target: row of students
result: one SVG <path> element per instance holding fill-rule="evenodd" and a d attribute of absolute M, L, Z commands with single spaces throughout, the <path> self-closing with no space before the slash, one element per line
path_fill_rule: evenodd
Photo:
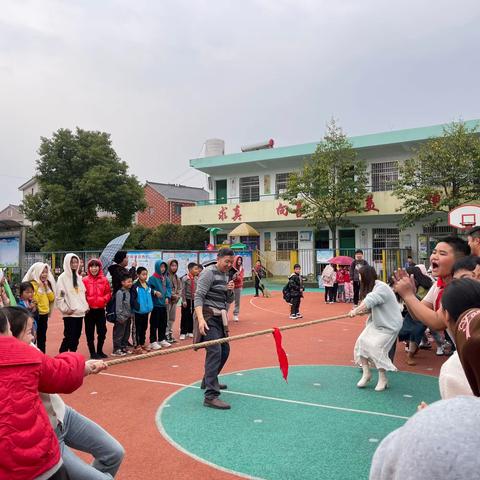
<path fill-rule="evenodd" d="M 188 273 L 180 279 L 176 275 L 178 263 L 175 259 L 168 264 L 160 259 L 155 265 L 155 273 L 148 278 L 147 268 L 139 267 L 136 272 L 138 278 L 134 284 L 130 275 L 124 272 L 120 280 L 121 286 L 115 298 L 114 351 L 113 356 L 121 356 L 131 353 L 143 353 L 153 350 L 170 347 L 169 339 L 173 339 L 173 328 L 174 320 L 171 320 L 170 315 L 176 315 L 178 299 L 182 299 L 180 330 L 180 340 L 184 340 L 188 337 L 193 338 L 193 326 L 194 298 L 197 284 L 196 280 L 202 267 L 194 262 L 188 264 Z M 128 342 L 131 333 L 133 341 L 133 350 L 129 348 Z M 146 341 L 146 333 L 148 326 L 150 327 L 148 345 Z"/>

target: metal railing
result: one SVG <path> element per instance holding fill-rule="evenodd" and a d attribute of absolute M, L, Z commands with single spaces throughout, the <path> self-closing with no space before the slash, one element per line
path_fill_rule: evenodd
<path fill-rule="evenodd" d="M 383 249 L 379 248 L 363 248 L 363 257 L 369 264 L 375 268 L 380 279 L 387 281 L 398 268 L 405 268 L 407 261 L 407 257 L 411 255 L 412 251 L 410 249 L 388 248 Z M 337 255 L 348 256 L 354 258 L 356 249 L 337 249 L 337 251 L 329 250 L 317 250 L 317 259 L 322 256 L 324 260 L 329 255 L 325 255 L 326 254 L 334 253 L 333 257 Z M 326 265 L 327 261 L 317 262 L 317 274 L 321 273 L 322 266 Z M 419 263 L 423 263 L 423 261 L 418 261 L 414 258 L 414 262 Z M 323 251 L 324 255 L 320 255 Z"/>
<path fill-rule="evenodd" d="M 258 196 L 258 200 L 257 198 L 253 200 L 240 197 L 241 196 L 224 198 L 216 199 L 200 200 L 196 202 L 196 206 L 217 205 L 233 204 L 242 203 L 250 203 L 260 201 L 267 199 L 272 200 L 276 200 L 281 199 L 281 194 L 264 194 Z"/>

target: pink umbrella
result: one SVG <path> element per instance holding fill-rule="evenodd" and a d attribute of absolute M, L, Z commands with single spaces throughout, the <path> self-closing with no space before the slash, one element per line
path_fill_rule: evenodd
<path fill-rule="evenodd" d="M 332 258 L 327 262 L 331 264 L 342 265 L 350 266 L 354 260 L 354 259 L 348 256 L 337 256 Z"/>

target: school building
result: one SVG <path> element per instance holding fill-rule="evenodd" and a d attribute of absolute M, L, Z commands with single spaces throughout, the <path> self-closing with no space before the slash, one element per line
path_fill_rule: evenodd
<path fill-rule="evenodd" d="M 315 151 L 318 142 L 275 148 L 270 148 L 224 155 L 209 156 L 189 160 L 192 167 L 208 175 L 209 200 L 197 202 L 196 206 L 182 208 L 182 224 L 222 228 L 217 237 L 217 243 L 221 243 L 230 231 L 240 223 L 246 222 L 260 233 L 260 237 L 245 237 L 234 239 L 257 247 L 274 275 L 286 275 L 290 268 L 290 251 L 297 250 L 305 274 L 314 274 L 318 270 L 316 263 L 322 259 L 321 251 L 332 247 L 330 232 L 326 226 L 317 230 L 298 214 L 289 212 L 281 195 L 286 187 L 290 172 L 300 169 Z M 399 163 L 412 156 L 418 146 L 430 138 L 442 135 L 445 124 L 358 136 L 349 138 L 360 159 L 366 161 L 369 178 L 369 190 L 362 213 L 353 213 L 350 217 L 356 228 L 339 228 L 337 234 L 340 250 L 351 255 L 353 249 L 361 248 L 369 252 L 369 260 L 374 263 L 382 262 L 382 251 L 386 249 L 409 252 L 419 261 L 427 257 L 430 245 L 436 238 L 452 231 L 446 220 L 433 228 L 424 226 L 425 221 L 401 231 L 397 225 L 402 213 L 399 209 L 402 203 L 390 192 L 390 183 L 398 178 Z M 477 125 L 478 120 L 466 121 L 468 128 Z"/>

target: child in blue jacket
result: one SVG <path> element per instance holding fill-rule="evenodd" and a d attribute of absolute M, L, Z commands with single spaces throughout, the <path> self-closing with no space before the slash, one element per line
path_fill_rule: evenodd
<path fill-rule="evenodd" d="M 148 276 L 148 270 L 144 267 L 138 267 L 136 271 L 138 279 L 133 285 L 131 293 L 133 312 L 134 310 L 135 338 L 136 353 L 145 353 L 151 350 L 145 343 L 146 339 L 146 332 L 148 325 L 148 318 L 153 309 L 153 293 L 152 288 L 147 284 Z"/>
<path fill-rule="evenodd" d="M 152 289 L 153 297 L 153 309 L 150 316 L 150 349 L 157 350 L 163 347 L 170 347 L 171 345 L 166 339 L 167 317 L 167 306 L 171 297 L 171 284 L 167 274 L 167 265 L 163 260 L 158 260 L 155 264 L 155 273 L 148 279 L 148 286 Z"/>

